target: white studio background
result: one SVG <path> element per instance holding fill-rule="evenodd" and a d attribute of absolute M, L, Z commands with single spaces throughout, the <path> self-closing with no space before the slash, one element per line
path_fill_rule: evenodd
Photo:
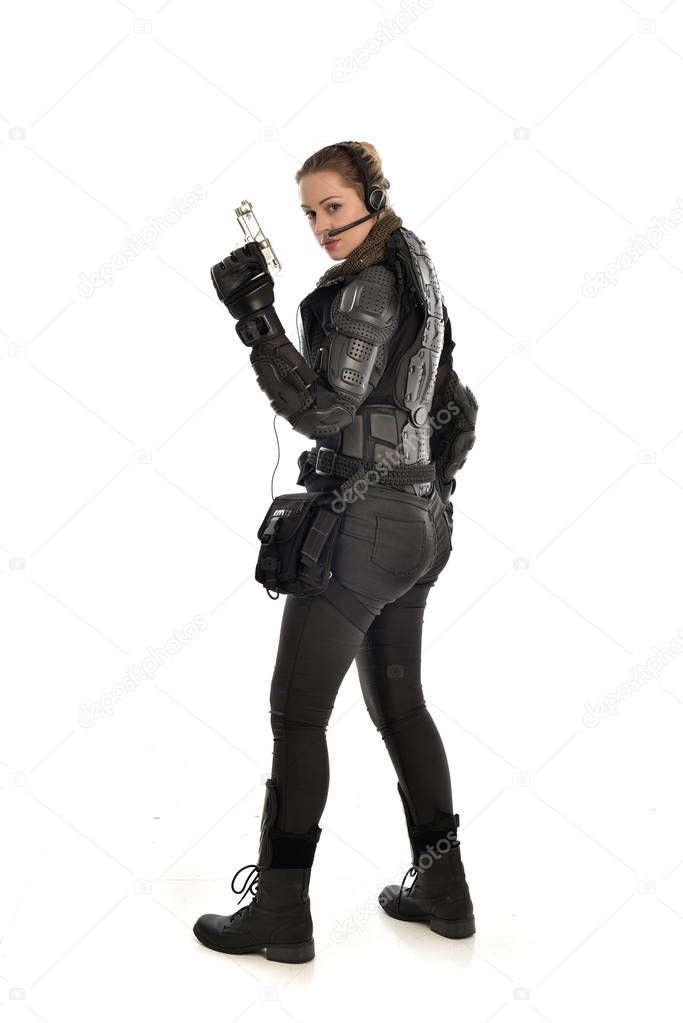
<path fill-rule="evenodd" d="M 0 54 L 1 293 L 0 599 L 2 607 L 0 1020 L 313 1020 L 443 1013 L 473 1022 L 681 1018 L 675 983 L 683 940 L 683 828 L 681 824 L 683 413 L 681 383 L 683 1 L 474 2 L 355 0 L 347 4 L 78 2 L 20 4 L 3 4 Z M 447 747 L 478 934 L 457 942 L 388 918 L 376 904 L 382 886 L 399 882 L 411 861 L 393 768 L 363 705 L 354 667 L 342 686 L 328 732 L 332 777 L 310 889 L 317 957 L 302 967 L 212 953 L 191 934 L 197 915 L 237 909 L 229 881 L 240 866 L 254 862 L 272 746 L 267 703 L 282 610 L 253 579 L 257 528 L 268 506 L 277 451 L 272 415 L 229 316 L 214 294 L 207 268 L 243 242 L 232 209 L 249 197 L 285 268 L 276 281 L 276 309 L 296 344 L 295 307 L 327 265 L 299 208 L 295 171 L 320 146 L 348 138 L 371 141 L 382 155 L 395 209 L 431 250 L 453 324 L 456 369 L 481 402 L 476 445 L 457 481 L 453 556 L 426 606 L 423 667 L 425 696 Z M 281 456 L 273 492 L 295 490 L 296 456 L 308 443 L 279 418 Z"/>

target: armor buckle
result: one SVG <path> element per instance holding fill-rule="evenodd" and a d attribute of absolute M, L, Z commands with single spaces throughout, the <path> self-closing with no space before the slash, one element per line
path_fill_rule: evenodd
<path fill-rule="evenodd" d="M 328 447 L 321 446 L 318 448 L 315 465 L 315 473 L 321 475 L 332 475 L 332 472 L 337 453 L 335 450 Z M 331 456 L 328 469 L 320 468 L 320 462 L 323 452 L 329 453 Z"/>

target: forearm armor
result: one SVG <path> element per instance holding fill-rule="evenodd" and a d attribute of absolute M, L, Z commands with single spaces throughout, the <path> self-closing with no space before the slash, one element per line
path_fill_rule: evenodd
<path fill-rule="evenodd" d="M 288 420 L 295 430 L 310 438 L 338 432 L 351 422 L 355 414 L 354 404 L 326 386 L 320 376 L 310 368 L 297 349 L 283 333 L 278 337 L 260 342 L 251 349 L 250 360 L 256 374 L 257 382 L 268 398 L 274 411 Z"/>

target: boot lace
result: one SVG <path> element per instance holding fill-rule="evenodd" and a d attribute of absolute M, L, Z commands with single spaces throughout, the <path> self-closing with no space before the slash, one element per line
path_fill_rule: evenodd
<path fill-rule="evenodd" d="M 408 890 L 404 893 L 408 895 L 411 893 L 417 879 L 419 871 L 415 865 L 411 865 L 405 873 L 399 890 L 397 902 L 397 910 L 399 909 L 402 895 L 404 894 L 403 888 L 406 878 L 411 874 L 413 875 L 413 879 Z"/>
<path fill-rule="evenodd" d="M 258 888 L 260 876 L 260 870 L 257 864 L 248 864 L 238 869 L 233 877 L 231 884 L 232 891 L 238 894 L 242 894 L 242 898 L 238 899 L 238 904 L 249 894 L 253 895 L 257 901 L 260 893 Z M 251 872 L 247 877 L 242 888 L 235 888 L 235 881 L 239 874 L 247 868 L 251 868 Z M 251 909 L 254 903 L 252 902 L 238 910 L 232 916 L 233 920 L 245 912 Z"/>

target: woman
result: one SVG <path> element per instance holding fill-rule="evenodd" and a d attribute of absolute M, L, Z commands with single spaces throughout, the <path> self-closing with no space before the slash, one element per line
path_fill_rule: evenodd
<path fill-rule="evenodd" d="M 233 891 L 254 894 L 254 900 L 229 916 L 203 915 L 193 931 L 206 946 L 232 954 L 265 949 L 268 959 L 298 963 L 314 957 L 308 885 L 330 778 L 325 732 L 341 682 L 355 659 L 367 709 L 385 744 L 396 771 L 413 859 L 411 889 L 391 884 L 378 897 L 386 913 L 401 920 L 423 920 L 444 937 L 467 937 L 475 932 L 473 909 L 460 855 L 447 758 L 440 735 L 424 701 L 420 676 L 422 623 L 427 596 L 451 555 L 453 477 L 473 443 L 477 401 L 468 389 L 457 391 L 468 407 L 444 400 L 455 395 L 450 321 L 425 244 L 406 228 L 387 202 L 387 186 L 376 150 L 368 142 L 328 145 L 307 159 L 296 175 L 303 210 L 316 241 L 334 262 L 299 306 L 302 355 L 287 338 L 273 306 L 273 281 L 249 245 L 232 253 L 213 279 L 219 294 L 237 320 L 236 328 L 271 406 L 316 446 L 300 454 L 298 483 L 310 490 L 337 489 L 344 514 L 335 544 L 328 588 L 316 596 L 286 596 L 269 701 L 274 744 L 271 778 L 267 779 L 258 858 L 251 883 Z M 370 485 L 342 486 L 364 467 L 381 465 L 385 471 Z"/>

